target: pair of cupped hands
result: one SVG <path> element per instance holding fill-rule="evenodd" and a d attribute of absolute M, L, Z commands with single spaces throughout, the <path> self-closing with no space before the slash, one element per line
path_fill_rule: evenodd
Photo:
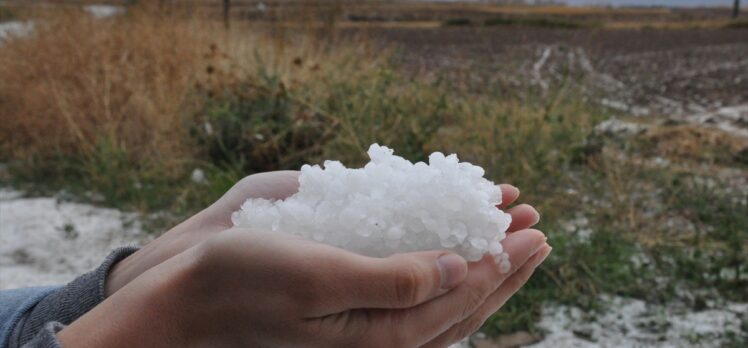
<path fill-rule="evenodd" d="M 241 180 L 217 202 L 164 234 L 114 266 L 105 284 L 107 299 L 57 334 L 63 346 L 78 347 L 373 347 L 445 347 L 473 333 L 516 292 L 523 286 L 551 250 L 543 233 L 529 228 L 538 222 L 539 215 L 533 207 L 523 204 L 508 208 L 519 196 L 519 190 L 511 185 L 500 185 L 504 200 L 499 207 L 513 215 L 507 238 L 502 243 L 512 265 L 510 272 L 502 273 L 490 254 L 476 262 L 467 262 L 458 255 L 442 250 L 405 253 L 383 258 L 367 257 L 284 233 L 234 228 L 229 216 L 248 198 L 284 199 L 298 191 L 298 172 L 284 171 L 252 175 Z"/>

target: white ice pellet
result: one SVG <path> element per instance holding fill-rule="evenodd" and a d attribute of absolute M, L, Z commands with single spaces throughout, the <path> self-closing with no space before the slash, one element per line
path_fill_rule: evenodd
<path fill-rule="evenodd" d="M 414 163 L 393 154 L 393 150 L 373 143 L 368 150 L 370 161 L 361 169 L 345 168 L 339 161 L 324 161 L 324 167 L 303 165 L 299 178 L 299 192 L 283 200 L 248 199 L 231 217 L 235 226 L 286 232 L 368 256 L 382 257 L 397 253 L 423 250 L 446 249 L 451 250 L 471 261 L 477 261 L 486 253 L 492 254 L 503 272 L 509 269 L 509 260 L 500 243 L 511 221 L 511 216 L 496 207 L 501 201 L 501 190 L 484 176 L 484 169 L 466 162 L 459 162 L 456 155 L 445 156 L 437 151 L 429 156 L 429 165 L 422 162 Z"/>

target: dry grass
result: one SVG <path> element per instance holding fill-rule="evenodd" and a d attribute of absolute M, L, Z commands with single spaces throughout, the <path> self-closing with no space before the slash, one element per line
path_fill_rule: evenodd
<path fill-rule="evenodd" d="M 690 125 L 678 125 L 669 127 L 665 126 L 652 129 L 640 137 L 650 146 L 649 152 L 676 162 L 687 160 L 704 163 L 725 162 L 731 162 L 743 153 L 748 152 L 748 139 L 714 128 L 701 127 Z"/>
<path fill-rule="evenodd" d="M 162 13 L 148 6 L 131 9 L 129 16 L 98 21 L 79 11 L 69 9 L 53 14 L 37 13 L 38 23 L 33 37 L 9 41 L 0 52 L 0 112 L 3 117 L 0 127 L 0 158 L 12 161 L 32 161 L 40 164 L 61 156 L 84 158 L 97 155 L 103 145 L 127 155 L 129 161 L 145 168 L 159 167 L 174 175 L 182 174 L 184 163 L 198 152 L 189 136 L 190 128 L 202 107 L 203 93 L 213 93 L 236 83 L 257 80 L 259 68 L 278 78 L 286 88 L 292 89 L 301 84 L 321 84 L 344 77 L 353 78 L 378 63 L 377 58 L 366 62 L 354 61 L 352 54 L 365 54 L 366 45 L 333 51 L 317 38 L 305 36 L 289 40 L 284 29 L 262 34 L 248 27 L 236 27 L 229 33 L 218 22 L 188 13 Z M 303 98 L 315 98 L 316 88 L 308 88 Z"/>
<path fill-rule="evenodd" d="M 202 55 L 211 39 L 206 32 L 198 30 L 189 23 L 158 16 L 136 15 L 127 20 L 98 21 L 82 13 L 71 10 L 63 14 L 47 18 L 38 24 L 32 40 L 21 39 L 8 43 L 0 52 L 0 80 L 5 82 L 0 87 L 0 112 L 5 120 L 0 127 L 2 154 L 12 160 L 33 159 L 43 161 L 57 155 L 90 156 L 104 138 L 118 148 L 124 149 L 144 162 L 176 163 L 191 151 L 179 140 L 185 138 L 180 112 L 184 106 Z"/>

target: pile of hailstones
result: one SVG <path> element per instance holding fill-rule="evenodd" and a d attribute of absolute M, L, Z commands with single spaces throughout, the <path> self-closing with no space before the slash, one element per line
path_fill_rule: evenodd
<path fill-rule="evenodd" d="M 484 176 L 482 167 L 459 161 L 456 155 L 445 156 L 437 151 L 430 155 L 428 164 L 420 162 L 414 164 L 404 158 L 393 155 L 393 150 L 373 143 L 367 151 L 371 161 L 359 169 L 347 168 L 337 161 L 324 161 L 324 167 L 304 165 L 299 176 L 300 191 L 284 200 L 248 199 L 232 217 L 233 225 L 290 233 L 364 255 L 382 257 L 397 253 L 424 250 L 449 249 L 471 261 L 477 261 L 486 253 L 491 253 L 504 272 L 509 269 L 508 255 L 503 252 L 501 242 L 511 221 L 511 216 L 496 207 L 501 201 L 501 190 Z"/>

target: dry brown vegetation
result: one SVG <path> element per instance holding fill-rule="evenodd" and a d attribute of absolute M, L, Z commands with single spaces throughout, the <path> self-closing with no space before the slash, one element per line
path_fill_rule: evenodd
<path fill-rule="evenodd" d="M 641 138 L 651 146 L 649 151 L 663 157 L 676 161 L 689 160 L 704 163 L 715 163 L 735 161 L 740 156 L 744 156 L 748 151 L 748 139 L 717 129 L 687 125 L 680 125 L 668 127 L 661 127 L 649 130 Z"/>
<path fill-rule="evenodd" d="M 61 154 L 76 156 L 91 156 L 104 137 L 114 146 L 124 148 L 145 163 L 156 162 L 175 165 L 191 150 L 182 142 L 186 135 L 181 117 L 203 55 L 211 41 L 209 31 L 195 31 L 191 23 L 155 16 L 135 16 L 130 20 L 99 21 L 71 9 L 67 14 L 47 18 L 38 26 L 33 40 L 15 40 L 7 43 L 0 52 L 0 79 L 5 82 L 0 85 L 0 112 L 5 120 L 0 127 L 4 155 L 13 160 L 23 159 L 43 162 Z"/>
<path fill-rule="evenodd" d="M 366 67 L 376 65 L 378 60 L 351 61 L 351 53 L 365 54 L 366 45 L 333 51 L 323 49 L 324 42 L 311 36 L 287 40 L 284 33 L 257 33 L 245 27 L 226 32 L 221 23 L 189 12 L 164 14 L 155 7 L 136 8 L 125 18 L 98 20 L 74 9 L 51 15 L 42 15 L 32 39 L 18 39 L 6 43 L 0 53 L 0 112 L 4 120 L 0 125 L 0 153 L 5 160 L 34 162 L 40 165 L 60 156 L 81 157 L 95 156 L 102 145 L 126 153 L 129 161 L 145 168 L 159 167 L 174 176 L 182 174 L 186 160 L 194 157 L 200 152 L 188 132 L 200 116 L 205 96 L 222 92 L 258 77 L 253 75 L 266 64 L 269 70 L 286 88 L 293 89 L 300 84 L 324 83 L 345 76 L 352 78 L 367 71 Z M 319 89 L 309 88 L 307 97 L 314 98 Z"/>

